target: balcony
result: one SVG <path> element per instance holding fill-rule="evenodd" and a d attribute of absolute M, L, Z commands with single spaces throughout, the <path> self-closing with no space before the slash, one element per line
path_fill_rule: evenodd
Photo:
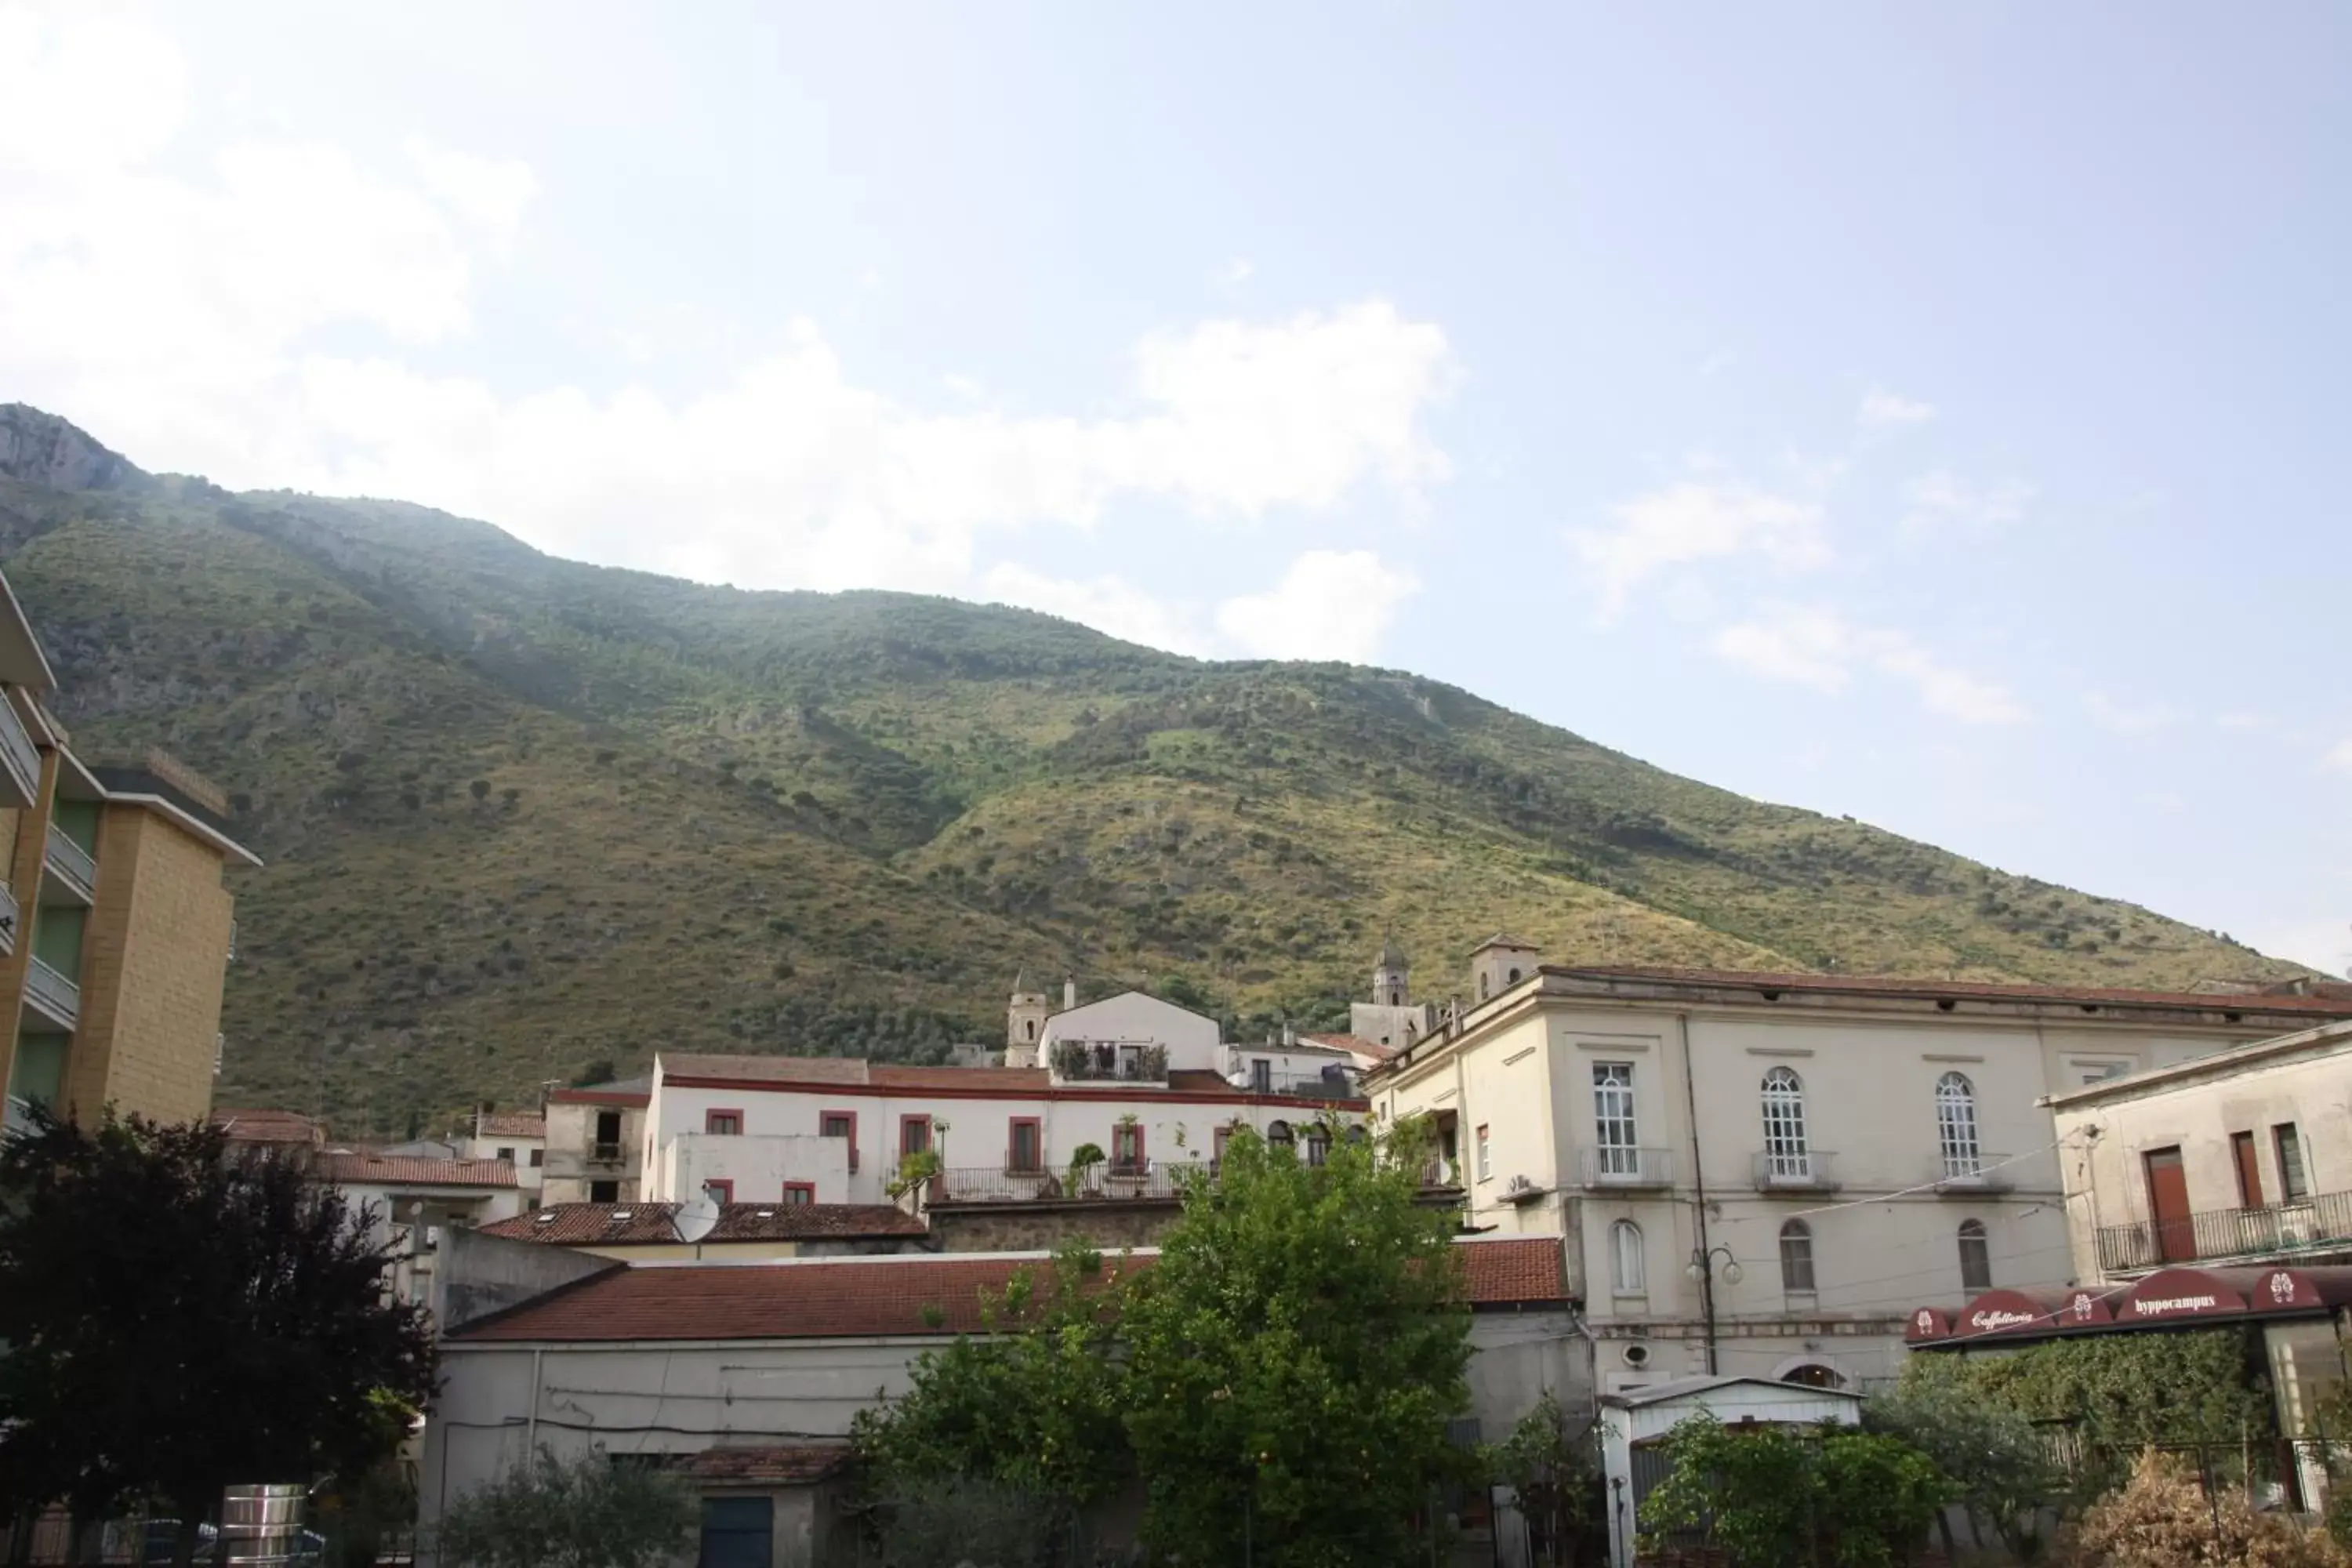
<path fill-rule="evenodd" d="M 1052 1078 L 1055 1083 L 1108 1082 L 1166 1087 L 1168 1079 L 1167 1048 L 1156 1044 L 1064 1040 L 1054 1042 L 1048 1054 Z"/>
<path fill-rule="evenodd" d="M 21 927 L 21 910 L 13 891 L 4 883 L 0 883 L 0 953 L 13 952 Z"/>
<path fill-rule="evenodd" d="M 0 1134 L 29 1133 L 33 1129 L 30 1103 L 15 1096 L 5 1096 L 4 1108 L 0 1108 Z"/>
<path fill-rule="evenodd" d="M 5 693 L 0 693 L 0 805 L 25 808 L 33 805 L 38 797 L 41 764 L 37 746 Z"/>
<path fill-rule="evenodd" d="M 626 1162 L 623 1144 L 617 1142 L 601 1142 L 591 1144 L 587 1163 L 593 1167 L 619 1167 Z"/>
<path fill-rule="evenodd" d="M 1368 1097 L 1345 1069 L 1336 1065 L 1318 1073 L 1275 1072 L 1253 1077 L 1250 1092 L 1345 1102 L 1365 1102 Z"/>
<path fill-rule="evenodd" d="M 42 888 L 45 900 L 89 905 L 93 902 L 97 870 L 93 856 L 53 823 L 47 828 Z"/>
<path fill-rule="evenodd" d="M 1755 1189 L 1759 1192 L 1822 1193 L 1836 1190 L 1835 1156 L 1824 1151 L 1761 1151 L 1753 1157 L 1752 1173 Z"/>
<path fill-rule="evenodd" d="M 2103 1274 L 2127 1274 L 2179 1263 L 2254 1263 L 2315 1254 L 2352 1251 L 2352 1192 L 2336 1192 L 2293 1203 L 2191 1213 L 2184 1219 L 2137 1222 L 2100 1227 L 2095 1235 L 2098 1264 Z"/>
<path fill-rule="evenodd" d="M 1587 1189 L 1612 1190 L 1663 1189 L 1673 1185 L 1673 1152 L 1670 1149 L 1611 1146 L 1581 1150 L 1581 1185 Z"/>
<path fill-rule="evenodd" d="M 79 985 L 35 954 L 28 962 L 25 991 L 26 1000 L 62 1028 L 71 1030 L 78 1026 Z"/>
<path fill-rule="evenodd" d="M 1134 1165 L 1098 1163 L 1074 1173 L 1068 1171 L 1015 1171 L 994 1167 L 952 1167 L 940 1170 L 930 1180 L 927 1203 L 933 1207 L 970 1205 L 992 1205 L 1107 1200 L 1173 1202 L 1181 1198 L 1187 1172 L 1211 1173 L 1208 1162 L 1191 1162 L 1171 1165 L 1146 1161 Z"/>
<path fill-rule="evenodd" d="M 2010 1168 L 2006 1168 L 2011 1156 L 1997 1153 L 1979 1152 L 1972 1155 L 1948 1152 L 1930 1160 L 1924 1181 L 1933 1184 L 1938 1195 L 1962 1197 L 1994 1194 L 2009 1192 L 2014 1184 Z"/>

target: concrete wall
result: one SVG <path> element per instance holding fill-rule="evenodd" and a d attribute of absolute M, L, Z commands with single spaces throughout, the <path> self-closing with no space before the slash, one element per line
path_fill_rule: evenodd
<path fill-rule="evenodd" d="M 1562 1231 L 1597 1335 L 1601 1387 L 1629 1386 L 1707 1369 L 1701 1288 L 1685 1272 L 1700 1244 L 1696 1216 L 1704 1176 L 1707 1247 L 1727 1247 L 1742 1277 L 1734 1284 L 1716 1256 L 1714 1287 L 1717 1371 L 1772 1377 L 1815 1363 L 1853 1381 L 1889 1375 L 1900 1365 L 1903 1310 L 1917 1301 L 1962 1299 L 1958 1226 L 1971 1218 L 1985 1227 L 1994 1285 L 2058 1285 L 2080 1276 L 2069 1258 L 2053 1121 L 2035 1101 L 2052 1088 L 2116 1063 L 2153 1064 L 2230 1047 L 2258 1029 L 1945 1015 L 1930 1007 L 1910 1013 L 1605 1000 L 1526 993 L 1475 1014 L 1458 1043 L 1375 1083 L 1376 1110 L 1388 1120 L 1425 1111 L 1455 1120 L 1470 1220 L 1505 1231 Z M 1632 1068 L 1638 1144 L 1667 1152 L 1673 1181 L 1664 1188 L 1588 1185 L 1588 1156 L 1596 1145 L 1593 1068 L 1607 1062 Z M 1760 1089 L 1766 1072 L 1785 1065 L 1802 1083 L 1809 1145 L 1835 1179 L 1834 1189 L 1759 1192 L 1753 1166 L 1764 1145 Z M 1972 1085 L 1980 1156 L 2005 1163 L 1991 1187 L 1942 1190 L 1936 1084 L 1956 1071 Z M 1781 1232 L 1793 1219 L 1810 1228 L 1816 1290 L 1788 1289 L 1781 1268 Z M 1619 1294 L 1612 1285 L 1612 1226 L 1622 1219 L 1640 1229 L 1641 1289 Z M 1620 1352 L 1638 1339 L 1651 1351 L 1647 1368 L 1626 1367 Z M 1490 1168 L 1477 1173 L 1478 1127 L 1488 1129 Z M 1513 1201 L 1511 1177 L 1525 1176 L 1537 1196 Z"/>
<path fill-rule="evenodd" d="M 1181 1217 L 1181 1205 L 1173 1201 L 1128 1203 L 1107 1198 L 1069 1203 L 1029 1203 L 986 1208 L 939 1207 L 928 1211 L 932 1236 L 940 1250 L 950 1252 L 1050 1251 L 1070 1238 L 1080 1238 L 1107 1252 L 1157 1245 Z"/>
<path fill-rule="evenodd" d="M 782 1202 L 787 1183 L 808 1183 L 815 1187 L 814 1202 L 838 1205 L 854 1201 L 847 1143 L 843 1139 L 821 1137 L 813 1130 L 801 1133 L 746 1133 L 741 1136 L 686 1131 L 658 1145 L 654 1176 L 646 1192 L 649 1201 L 685 1201 L 701 1193 L 705 1182 L 720 1179 L 730 1183 L 734 1201 L 754 1203 Z"/>
<path fill-rule="evenodd" d="M 1129 992 L 1052 1016 L 1040 1032 L 1038 1061 L 1051 1062 L 1050 1046 L 1062 1039 L 1097 1042 L 1149 1041 L 1166 1047 L 1171 1069 L 1215 1070 L 1221 1030 L 1217 1021 L 1140 993 Z"/>
<path fill-rule="evenodd" d="M 608 1270 L 613 1261 L 579 1249 L 539 1245 L 484 1236 L 469 1229 L 444 1232 L 430 1307 L 437 1322 L 445 1332 L 568 1284 Z"/>

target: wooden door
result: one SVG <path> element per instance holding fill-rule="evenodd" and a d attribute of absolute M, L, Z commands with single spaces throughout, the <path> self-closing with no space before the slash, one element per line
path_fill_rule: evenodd
<path fill-rule="evenodd" d="M 2186 1182 L 2179 1146 L 2149 1151 L 2144 1156 L 2151 1215 L 2158 1256 L 2164 1262 L 2182 1262 L 2195 1259 L 2196 1248 Z"/>
<path fill-rule="evenodd" d="M 2250 1131 L 2231 1133 L 2231 1146 L 2242 1206 L 2252 1209 L 2263 1207 L 2263 1188 L 2255 1134 Z"/>

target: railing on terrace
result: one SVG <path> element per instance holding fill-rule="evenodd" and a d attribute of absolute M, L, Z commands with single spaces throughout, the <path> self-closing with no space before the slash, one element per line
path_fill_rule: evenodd
<path fill-rule="evenodd" d="M 1102 1081 L 1165 1084 L 1169 1076 L 1166 1047 L 1155 1045 L 1139 1047 L 1075 1041 L 1056 1041 L 1050 1049 L 1048 1064 L 1054 1079 L 1064 1082 Z"/>
<path fill-rule="evenodd" d="M 78 1024 L 79 988 L 77 983 L 64 975 L 36 954 L 27 964 L 26 986 L 27 995 L 54 1019 L 69 1026 Z"/>
<path fill-rule="evenodd" d="M 1827 1191 L 1837 1186 L 1834 1154 L 1822 1151 L 1769 1150 L 1756 1153 L 1753 1162 L 1754 1186 L 1759 1191 Z"/>
<path fill-rule="evenodd" d="M 1363 1101 L 1367 1097 L 1359 1084 L 1343 1073 L 1333 1074 L 1286 1072 L 1277 1072 L 1252 1080 L 1251 1091 L 1313 1099 L 1349 1101 Z"/>
<path fill-rule="evenodd" d="M 2095 1233 L 2098 1261 L 2103 1273 L 2125 1273 L 2156 1268 L 2168 1263 L 2206 1262 L 2279 1257 L 2352 1247 L 2352 1192 L 2336 1192 L 2289 1204 L 2195 1212 L 2183 1219 L 2162 1222 L 2146 1221 L 2103 1226 Z"/>
<path fill-rule="evenodd" d="M 13 891 L 5 883 L 0 883 L 0 952 L 12 952 L 20 930 L 21 910 Z"/>
<path fill-rule="evenodd" d="M 93 898 L 97 868 L 92 855 L 53 823 L 48 826 L 46 843 L 46 864 L 70 888 L 85 900 Z"/>
<path fill-rule="evenodd" d="M 1582 1184 L 1588 1188 L 1659 1188 L 1672 1185 L 1674 1172 L 1672 1149 L 1621 1146 L 1585 1148 L 1582 1152 Z"/>
<path fill-rule="evenodd" d="M 998 1167 L 950 1167 L 938 1172 L 930 1183 L 927 1201 L 932 1205 L 1066 1201 L 1076 1199 L 1174 1199 L 1181 1196 L 1183 1173 L 1213 1169 L 1213 1163 L 1189 1162 L 1172 1164 L 1147 1161 L 1139 1165 L 1097 1163 L 1076 1173 L 1066 1170 L 1012 1171 Z"/>
<path fill-rule="evenodd" d="M 12 804 L 28 806 L 37 798 L 41 766 L 37 747 L 5 694 L 0 692 L 0 763 L 21 797 Z"/>
<path fill-rule="evenodd" d="M 1971 1154 L 1947 1151 L 1933 1157 L 1927 1163 L 1926 1180 L 1936 1184 L 1940 1192 L 1954 1194 L 1969 1194 L 2006 1191 L 2013 1185 L 2012 1168 L 2008 1165 L 2011 1155 L 1980 1152 Z"/>

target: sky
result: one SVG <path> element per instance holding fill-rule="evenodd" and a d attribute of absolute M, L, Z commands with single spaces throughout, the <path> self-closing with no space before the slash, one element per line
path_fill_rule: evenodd
<path fill-rule="evenodd" d="M 0 4 L 0 395 L 62 413 L 145 467 L 246 486 L 399 497 L 486 519 L 557 554 L 754 587 L 889 587 L 1025 605 L 1198 657 L 1346 659 L 1423 672 L 1709 784 L 1876 824 L 2012 870 L 2132 900 L 2334 972 L 2352 965 L 2352 653 L 2347 569 L 2352 14 L 2336 6 L 1189 5 L 776 5 Z"/>

